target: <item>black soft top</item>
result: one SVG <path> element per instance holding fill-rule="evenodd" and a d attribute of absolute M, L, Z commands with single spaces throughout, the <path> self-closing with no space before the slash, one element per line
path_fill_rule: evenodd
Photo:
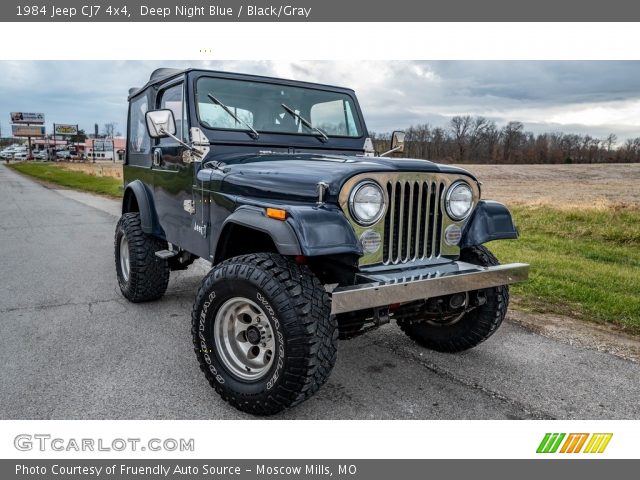
<path fill-rule="evenodd" d="M 229 77 L 248 80 L 252 79 L 261 80 L 269 80 L 279 82 L 285 82 L 302 86 L 319 87 L 327 88 L 345 91 L 354 92 L 352 89 L 325 84 L 302 81 L 286 79 L 274 77 L 250 74 L 236 73 L 213 70 L 193 68 L 184 69 L 166 68 L 158 68 L 151 73 L 149 80 L 143 87 L 137 88 L 130 88 L 128 98 L 130 99 L 150 87 L 166 81 L 172 78 L 191 72 L 198 72 L 220 74 Z"/>

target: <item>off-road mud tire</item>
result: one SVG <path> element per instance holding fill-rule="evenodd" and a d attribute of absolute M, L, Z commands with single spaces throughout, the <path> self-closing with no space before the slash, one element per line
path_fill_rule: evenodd
<path fill-rule="evenodd" d="M 162 297 L 167 289 L 170 273 L 168 262 L 156 256 L 154 252 L 166 249 L 167 245 L 165 241 L 156 237 L 144 233 L 141 227 L 139 212 L 122 214 L 116 227 L 114 244 L 116 272 L 119 286 L 122 293 L 128 300 L 135 303 L 156 300 Z M 123 237 L 127 239 L 130 265 L 128 279 L 123 274 L 120 259 L 120 243 Z"/>
<path fill-rule="evenodd" d="M 307 266 L 297 264 L 286 257 L 269 253 L 259 253 L 233 257 L 214 267 L 204 279 L 195 300 L 192 312 L 192 334 L 195 353 L 201 369 L 209 383 L 223 399 L 239 410 L 256 415 L 271 415 L 298 404 L 315 394 L 328 378 L 336 362 L 338 330 L 335 318 L 330 315 L 330 300 L 323 286 Z M 237 297 L 248 298 L 260 306 L 269 321 L 276 340 L 275 353 L 272 365 L 264 377 L 249 381 L 241 379 L 227 368 L 217 351 L 213 331 L 217 312 L 228 299 Z"/>

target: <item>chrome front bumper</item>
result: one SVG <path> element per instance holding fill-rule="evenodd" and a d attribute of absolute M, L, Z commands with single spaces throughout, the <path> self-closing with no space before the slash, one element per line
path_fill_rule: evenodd
<path fill-rule="evenodd" d="M 484 267 L 462 262 L 453 262 L 447 264 L 435 266 L 415 272 L 413 276 L 407 278 L 407 270 L 392 274 L 374 274 L 369 276 L 370 282 L 346 287 L 338 287 L 332 291 L 332 314 L 336 314 L 408 302 L 463 292 L 476 290 L 527 281 L 529 265 L 520 263 Z"/>

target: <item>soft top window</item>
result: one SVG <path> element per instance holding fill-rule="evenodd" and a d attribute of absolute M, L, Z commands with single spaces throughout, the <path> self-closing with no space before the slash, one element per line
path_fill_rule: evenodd
<path fill-rule="evenodd" d="M 148 109 L 148 101 L 146 96 L 143 95 L 131 102 L 130 110 L 129 129 L 130 127 L 129 138 L 129 148 L 132 153 L 148 153 L 151 144 L 146 125 L 145 115 Z"/>

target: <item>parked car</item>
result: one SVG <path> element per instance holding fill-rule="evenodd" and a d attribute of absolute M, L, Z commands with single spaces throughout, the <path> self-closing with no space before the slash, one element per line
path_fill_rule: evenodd
<path fill-rule="evenodd" d="M 497 202 L 481 199 L 480 182 L 464 168 L 393 156 L 404 152 L 404 133 L 395 131 L 388 150 L 376 156 L 355 94 L 351 89 L 272 78 L 192 69 L 180 71 L 163 68 L 154 72 L 144 87 L 130 90 L 122 215 L 115 230 L 115 264 L 120 291 L 131 302 L 155 301 L 164 295 L 171 271 L 185 269 L 199 257 L 213 265 L 198 290 L 192 312 L 192 340 L 198 363 L 208 382 L 231 406 L 258 415 L 271 415 L 311 397 L 326 381 L 336 360 L 338 338 L 351 338 L 395 320 L 404 333 L 421 346 L 444 352 L 457 352 L 474 347 L 491 336 L 504 320 L 509 300 L 508 284 L 527 280 L 528 264 L 501 265 L 484 244 L 489 241 L 518 238 L 509 209 Z"/>
<path fill-rule="evenodd" d="M 1 152 L 0 155 L 3 159 L 9 159 L 14 158 L 15 155 L 19 153 L 23 153 L 27 152 L 27 151 L 26 147 L 18 145 L 13 145 L 9 147 L 8 147 Z"/>
<path fill-rule="evenodd" d="M 0 152 L 0 158 L 6 159 L 9 158 L 13 158 L 13 155 L 18 152 L 22 151 L 26 151 L 26 147 L 22 145 L 16 144 L 14 144 L 7 147 Z"/>
<path fill-rule="evenodd" d="M 67 150 L 58 150 L 56 153 L 56 158 L 58 159 L 67 160 L 72 158 L 71 152 L 70 152 Z"/>
<path fill-rule="evenodd" d="M 38 160 L 42 160 L 46 161 L 49 160 L 49 155 L 47 151 L 48 150 L 42 150 L 35 153 L 34 154 L 34 159 Z"/>
<path fill-rule="evenodd" d="M 28 159 L 29 154 L 27 150 L 20 150 L 22 151 L 17 151 L 17 152 L 13 154 L 13 159 L 16 160 L 24 160 Z"/>

